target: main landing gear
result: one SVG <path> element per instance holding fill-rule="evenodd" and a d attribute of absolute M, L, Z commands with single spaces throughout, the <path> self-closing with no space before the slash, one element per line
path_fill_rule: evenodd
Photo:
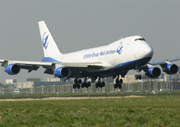
<path fill-rule="evenodd" d="M 117 83 L 115 84 L 114 85 L 115 90 L 117 88 L 121 89 L 122 88 L 123 80 L 118 78 L 120 77 L 118 75 L 115 81 Z"/>
<path fill-rule="evenodd" d="M 80 87 L 85 88 L 89 88 L 91 86 L 91 82 L 87 82 L 87 78 L 84 79 L 84 81 L 83 83 L 81 79 L 77 79 L 77 77 L 74 81 L 73 88 L 76 89 L 76 88 L 80 89 Z M 121 89 L 122 88 L 123 80 L 121 79 L 119 79 L 119 74 L 115 80 L 114 88 L 117 89 L 117 88 Z M 96 88 L 100 88 L 105 87 L 105 82 L 101 80 L 103 79 L 100 77 L 99 78 L 95 85 Z"/>
<path fill-rule="evenodd" d="M 100 88 L 105 87 L 105 82 L 103 81 L 102 83 L 100 76 L 98 82 L 96 82 L 95 86 L 97 87 L 95 88 Z"/>
<path fill-rule="evenodd" d="M 74 81 L 73 88 L 76 89 L 76 88 L 80 89 L 80 84 L 81 86 L 82 80 L 80 79 L 75 79 Z"/>
<path fill-rule="evenodd" d="M 83 84 L 81 79 L 75 79 L 74 81 L 73 88 L 76 89 L 76 88 L 80 89 L 80 87 L 84 88 L 85 86 L 87 88 L 91 86 L 91 83 L 89 82 L 87 82 L 86 77 L 84 81 Z"/>
<path fill-rule="evenodd" d="M 142 78 L 143 77 L 139 74 L 137 74 L 134 76 L 136 80 L 141 80 Z"/>

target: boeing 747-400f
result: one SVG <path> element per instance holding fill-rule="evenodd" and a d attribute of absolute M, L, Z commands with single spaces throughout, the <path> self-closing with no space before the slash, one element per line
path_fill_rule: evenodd
<path fill-rule="evenodd" d="M 79 51 L 65 54 L 61 53 L 56 44 L 44 21 L 40 21 L 39 24 L 40 33 L 41 37 L 41 41 L 43 48 L 44 53 L 44 57 L 41 62 L 16 61 L 10 60 L 0 60 L 0 61 L 4 67 L 6 72 L 10 75 L 15 75 L 19 73 L 21 69 L 26 69 L 30 72 L 36 70 L 40 67 L 43 67 L 45 69 L 44 73 L 53 75 L 59 78 L 65 78 L 67 79 L 72 78 L 76 79 L 74 81 L 73 88 L 87 87 L 85 88 L 91 87 L 91 83 L 86 80 L 90 78 L 92 82 L 93 81 L 97 80 L 96 87 L 101 87 L 101 88 L 105 86 L 105 82 L 102 81 L 102 78 L 110 76 L 114 76 L 115 83 L 114 88 L 120 88 L 123 81 L 120 77 L 124 77 L 128 71 L 133 69 L 139 72 L 143 70 L 148 77 L 152 78 L 156 78 L 160 76 L 161 72 L 160 68 L 155 65 L 160 65 L 163 71 L 168 74 L 176 74 L 178 71 L 178 66 L 170 62 L 172 62 L 180 59 L 180 58 L 172 59 L 154 63 L 149 63 L 153 55 L 153 51 L 152 47 L 148 44 L 144 38 L 140 36 L 134 36 L 123 38 L 108 45 Z M 139 74 L 134 76 L 137 79 L 141 79 L 141 75 Z"/>

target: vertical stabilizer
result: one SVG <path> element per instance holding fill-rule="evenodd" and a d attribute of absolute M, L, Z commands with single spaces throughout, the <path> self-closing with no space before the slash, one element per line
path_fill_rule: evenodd
<path fill-rule="evenodd" d="M 44 57 L 48 57 L 55 58 L 60 55 L 61 55 L 61 53 L 56 44 L 53 38 L 46 25 L 44 21 L 40 21 L 39 23 L 38 21 L 41 38 L 41 42 L 43 47 L 44 54 Z"/>

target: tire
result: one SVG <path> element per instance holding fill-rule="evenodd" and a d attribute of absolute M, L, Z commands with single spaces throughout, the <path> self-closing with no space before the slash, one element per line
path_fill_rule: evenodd
<path fill-rule="evenodd" d="M 82 88 L 86 87 L 86 83 L 82 83 L 81 86 Z"/>
<path fill-rule="evenodd" d="M 76 89 L 76 84 L 73 84 L 73 89 Z"/>
<path fill-rule="evenodd" d="M 80 89 L 80 84 L 77 84 L 77 88 Z"/>
<path fill-rule="evenodd" d="M 103 86 L 103 84 L 101 83 L 99 83 L 99 87 L 102 88 Z"/>
<path fill-rule="evenodd" d="M 80 79 L 78 79 L 78 83 L 81 84 L 82 82 L 82 80 Z"/>
<path fill-rule="evenodd" d="M 75 79 L 74 82 L 76 85 L 78 83 L 78 79 Z"/>
<path fill-rule="evenodd" d="M 102 87 L 105 87 L 105 82 L 102 82 Z"/>
<path fill-rule="evenodd" d="M 119 84 L 122 84 L 123 82 L 122 78 L 121 80 L 120 78 Z"/>
<path fill-rule="evenodd" d="M 118 85 L 116 84 L 114 84 L 114 88 L 116 89 Z"/>
<path fill-rule="evenodd" d="M 134 76 L 137 81 L 139 78 L 139 77 L 140 76 L 136 75 Z"/>
<path fill-rule="evenodd" d="M 119 84 L 119 79 L 117 77 L 116 82 L 116 84 Z"/>
<path fill-rule="evenodd" d="M 85 82 L 85 87 L 88 88 L 89 87 L 87 82 L 86 84 Z"/>
<path fill-rule="evenodd" d="M 120 84 L 118 86 L 120 90 L 122 88 L 122 84 Z"/>
<path fill-rule="evenodd" d="M 95 84 L 96 88 L 100 87 L 98 85 L 98 83 Z"/>
<path fill-rule="evenodd" d="M 90 81 L 89 83 L 88 81 L 87 86 L 90 87 L 91 85 Z"/>

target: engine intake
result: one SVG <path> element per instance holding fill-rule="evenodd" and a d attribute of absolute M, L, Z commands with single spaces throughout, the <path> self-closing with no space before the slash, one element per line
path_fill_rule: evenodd
<path fill-rule="evenodd" d="M 7 66 L 5 71 L 10 75 L 15 75 L 19 73 L 20 71 L 20 67 L 16 64 L 11 64 Z"/>
<path fill-rule="evenodd" d="M 60 78 L 64 78 L 69 76 L 70 74 L 70 70 L 68 68 L 64 67 L 60 67 L 56 69 L 55 72 L 55 76 Z"/>
<path fill-rule="evenodd" d="M 179 70 L 177 65 L 175 64 L 167 64 L 167 65 L 162 67 L 163 71 L 168 74 L 176 74 L 178 71 Z"/>
<path fill-rule="evenodd" d="M 161 70 L 157 67 L 152 67 L 148 68 L 148 70 L 146 72 L 146 74 L 148 77 L 155 78 L 159 77 L 161 73 Z"/>

